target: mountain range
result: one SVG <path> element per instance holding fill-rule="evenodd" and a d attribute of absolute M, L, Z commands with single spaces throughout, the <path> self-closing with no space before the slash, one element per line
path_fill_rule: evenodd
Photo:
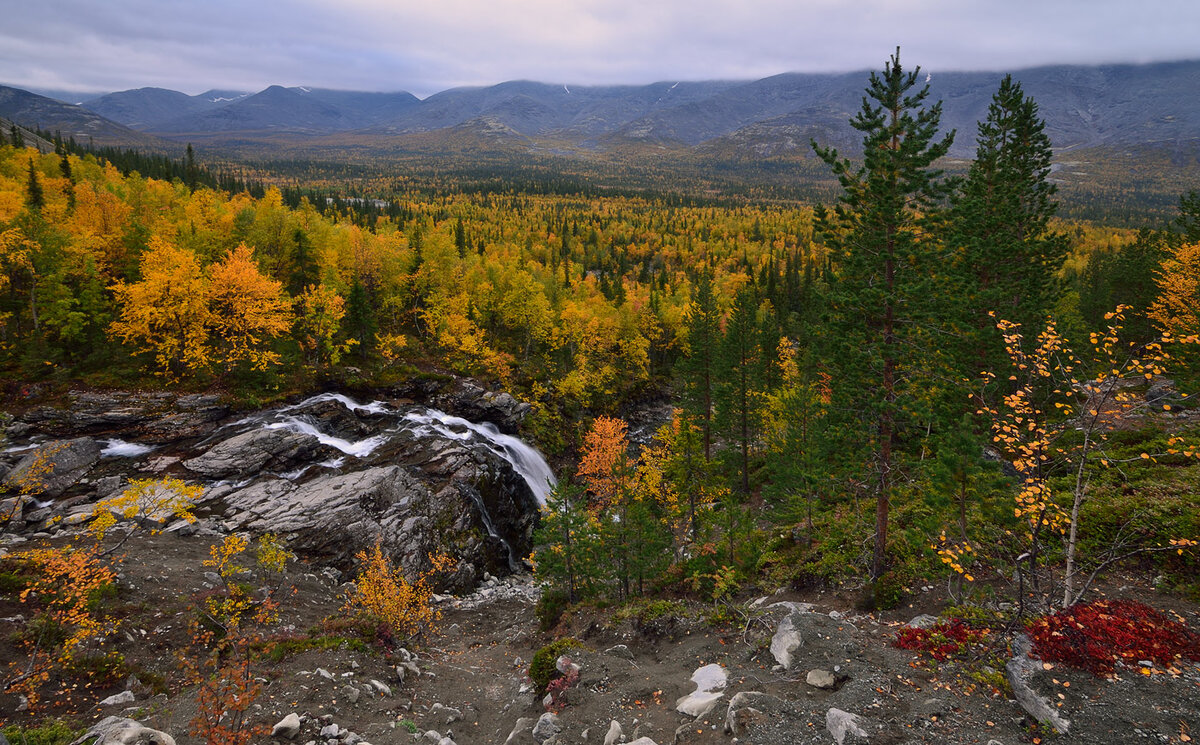
<path fill-rule="evenodd" d="M 0 86 L 0 116 L 25 124 L 91 138 L 97 143 L 176 148 L 183 142 L 204 143 L 211 147 L 257 145 L 425 152 L 473 150 L 526 151 L 579 154 L 629 150 L 679 152 L 742 159 L 808 154 L 810 138 L 852 151 L 858 138 L 846 123 L 860 109 L 868 72 L 832 74 L 786 73 L 754 81 L 665 82 L 630 86 L 582 86 L 516 81 L 485 87 L 451 89 L 420 99 L 406 92 L 386 93 L 272 86 L 259 92 L 211 91 L 193 96 L 156 87 L 112 93 L 71 105 Z M 1200 61 L 1135 65 L 1036 67 L 1012 73 L 1038 105 L 1056 149 L 1154 147 L 1191 151 L 1200 141 Z M 921 72 L 932 99 L 944 102 L 943 127 L 958 130 L 952 156 L 969 158 L 974 146 L 975 123 L 984 117 L 1002 72 Z"/>

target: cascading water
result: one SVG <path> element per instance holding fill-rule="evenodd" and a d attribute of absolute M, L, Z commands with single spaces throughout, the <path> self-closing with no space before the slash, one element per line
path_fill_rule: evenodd
<path fill-rule="evenodd" d="M 480 424 L 433 409 L 428 409 L 421 411 L 410 411 L 403 416 L 405 420 L 414 424 L 416 433 L 421 435 L 432 432 L 450 439 L 466 441 L 478 436 L 492 452 L 509 462 L 517 473 L 524 479 L 540 505 L 544 506 L 548 495 L 556 483 L 555 476 L 539 452 L 519 439 L 501 432 L 491 423 Z"/>
<path fill-rule="evenodd" d="M 340 457 L 277 474 L 281 479 L 298 480 L 314 468 L 340 468 L 348 458 L 366 459 L 397 434 L 406 433 L 416 438 L 442 438 L 459 442 L 468 448 L 481 448 L 508 463 L 526 484 L 539 505 L 543 505 L 556 481 L 553 473 L 539 452 L 516 437 L 502 433 L 491 423 L 477 423 L 436 410 L 415 407 L 397 410 L 380 401 L 362 404 L 342 394 L 325 393 L 295 404 L 259 414 L 236 422 L 234 426 L 256 425 L 268 429 L 284 429 L 310 437 L 342 453 Z M 376 434 L 357 440 L 346 439 L 326 431 L 330 427 L 311 414 L 315 407 L 335 401 L 357 416 L 367 415 Z M 483 498 L 473 485 L 465 492 L 475 504 L 487 534 L 500 541 L 506 550 L 509 567 L 514 570 L 520 569 L 512 546 L 499 532 Z"/>

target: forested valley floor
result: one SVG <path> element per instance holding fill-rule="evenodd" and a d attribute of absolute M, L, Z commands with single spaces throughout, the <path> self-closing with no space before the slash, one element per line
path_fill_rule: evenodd
<path fill-rule="evenodd" d="M 604 741 L 602 708 L 634 735 L 628 710 L 654 708 L 642 733 L 659 742 L 772 741 L 749 714 L 723 732 L 731 692 L 694 736 L 678 721 L 684 680 L 642 685 L 605 656 L 628 631 L 635 665 L 657 647 L 688 649 L 687 673 L 712 661 L 738 672 L 744 707 L 815 727 L 812 741 L 988 742 L 979 722 L 1004 722 L 1000 741 L 1048 742 L 1072 708 L 1081 713 L 1121 679 L 1162 683 L 1164 703 L 1196 694 L 1200 447 L 1200 193 L 1183 193 L 1172 221 L 1136 229 L 1062 219 L 1036 103 L 1006 78 L 976 133 L 939 133 L 940 110 L 896 56 L 869 80 L 862 110 L 846 125 L 863 137 L 862 160 L 813 144 L 840 191 L 827 205 L 679 194 L 611 195 L 405 187 L 367 181 L 337 185 L 230 178 L 198 164 L 79 148 L 29 148 L 15 127 L 0 143 L 0 365 L 8 440 L 46 436 L 6 452 L 0 510 L 0 599 L 6 614 L 4 693 L 10 734 L 66 743 L 103 712 L 87 697 L 139 677 L 138 688 L 196 701 L 188 722 L 164 716 L 180 741 L 255 742 L 284 713 L 262 672 L 297 653 L 315 670 L 325 651 L 367 668 L 388 688 L 411 650 L 441 666 L 432 681 L 469 667 L 475 645 L 507 644 L 530 688 L 479 689 L 523 712 L 555 711 L 578 739 L 586 706 L 591 740 Z M 324 583 L 317 565 L 299 574 L 285 536 L 224 533 L 215 517 L 181 545 L 152 531 L 194 517 L 203 489 L 174 463 L 117 485 L 107 499 L 81 473 L 59 486 L 68 451 L 37 412 L 68 409 L 81 394 L 133 390 L 175 401 L 206 395 L 247 414 L 324 390 L 372 399 L 374 391 L 429 390 L 467 378 L 490 398 L 507 392 L 522 404 L 518 435 L 544 452 L 558 477 L 515 568 L 537 581 L 488 579 L 513 621 L 495 629 L 438 595 L 457 557 L 435 551 L 403 566 L 376 546 Z M 144 549 L 187 554 L 171 571 L 199 571 L 164 643 L 193 650 L 177 663 L 137 658 L 136 645 L 103 641 L 124 614 L 146 631 L 146 603 L 112 546 L 127 529 Z M 789 622 L 815 634 L 828 687 L 797 680 L 775 641 Z M 446 686 L 432 700 L 382 705 L 378 743 L 454 709 Z M 1187 743 L 1197 711 L 1163 703 L 1173 720 L 1144 719 L 1147 736 Z M 940 170 L 952 136 L 976 138 L 976 157 L 962 176 Z M 1027 642 L 1044 664 L 1032 700 L 1020 689 Z M 475 625 L 509 636 L 457 646 L 443 640 Z M 310 609 L 291 622 L 284 587 L 300 583 Z M 26 517 L 57 503 L 80 517 L 73 524 Z M 896 684 L 939 693 L 936 704 L 889 695 Z M 1002 710 L 991 721 L 973 704 L 945 702 L 976 694 Z M 824 718 L 839 702 L 863 708 L 838 725 Z M 598 704 L 607 681 L 621 676 L 622 700 Z M 356 702 L 384 692 L 346 677 Z M 505 742 L 505 732 L 459 736 L 457 742 Z M 477 707 L 473 727 L 510 709 Z M 834 657 L 846 618 L 845 665 Z M 921 611 L 939 617 L 898 628 Z"/>

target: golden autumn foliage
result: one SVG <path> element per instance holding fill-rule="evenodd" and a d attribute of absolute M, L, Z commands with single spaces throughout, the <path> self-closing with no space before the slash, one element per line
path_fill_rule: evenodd
<path fill-rule="evenodd" d="M 160 373 L 177 376 L 186 371 L 196 371 L 207 367 L 211 362 L 207 300 L 208 282 L 194 254 L 157 236 L 152 239 L 141 263 L 141 281 L 131 283 L 119 282 L 112 288 L 120 310 L 120 318 L 110 326 L 110 332 L 124 341 L 153 355 Z"/>
<path fill-rule="evenodd" d="M 302 294 L 294 300 L 297 312 L 296 327 L 298 340 L 304 351 L 309 364 L 317 366 L 338 364 L 342 356 L 355 344 L 356 340 L 340 340 L 342 321 L 346 314 L 345 301 L 336 291 L 326 285 L 308 285 Z"/>
<path fill-rule="evenodd" d="M 437 554 L 429 557 L 431 568 L 421 573 L 410 583 L 399 569 L 390 562 L 377 542 L 371 550 L 358 552 L 355 557 L 360 566 L 354 589 L 346 599 L 344 610 L 380 624 L 392 638 L 399 640 L 411 639 L 429 630 L 434 630 L 432 625 L 441 617 L 440 611 L 430 605 L 433 592 L 433 579 L 435 575 L 452 567 L 454 562 L 447 554 Z"/>
<path fill-rule="evenodd" d="M 177 478 L 170 477 L 158 479 L 132 479 L 129 486 L 119 495 L 101 500 L 93 510 L 93 518 L 87 527 L 97 541 L 103 540 L 109 530 L 117 523 L 118 519 L 161 524 L 170 518 L 183 519 L 190 523 L 196 522 L 191 510 L 205 490 L 201 485 L 189 485 Z"/>
<path fill-rule="evenodd" d="M 1090 334 L 1091 358 L 1085 365 L 1050 320 L 1029 349 L 1025 347 L 1019 325 L 1001 319 L 998 323 L 1012 367 L 1010 391 L 997 406 L 983 406 L 979 412 L 991 419 L 992 440 L 1019 475 L 1021 485 L 1014 498 L 1013 516 L 1022 523 L 1025 550 L 1017 564 L 1027 566 L 1026 580 L 1046 604 L 1054 587 L 1042 585 L 1038 566 L 1047 551 L 1045 544 L 1053 538 L 1061 539 L 1066 566 L 1061 588 L 1063 609 L 1079 601 L 1097 574 L 1080 566 L 1079 545 L 1084 533 L 1082 517 L 1094 471 L 1118 466 L 1108 444 L 1111 431 L 1134 419 L 1158 413 L 1159 408 L 1131 389 L 1163 375 L 1171 359 L 1163 339 L 1142 343 L 1126 341 L 1122 333 L 1128 307 L 1120 306 L 1106 315 L 1107 329 Z M 974 549 L 968 545 L 952 546 L 943 539 L 938 547 L 942 561 L 959 574 L 967 574 L 961 560 Z M 1165 454 L 1200 458 L 1200 447 L 1185 445 L 1183 438 L 1171 434 Z M 1178 549 L 1181 545 L 1173 541 L 1170 547 L 1140 547 L 1131 553 Z M 1053 474 L 1068 473 L 1067 487 L 1054 487 Z M 1142 453 L 1135 460 L 1154 460 L 1158 454 Z M 1088 379 L 1081 379 L 1084 369 L 1089 371 Z M 984 378 L 995 379 L 989 371 Z"/>
<path fill-rule="evenodd" d="M 279 353 L 268 349 L 269 342 L 287 331 L 291 323 L 281 283 L 263 275 L 253 260 L 253 251 L 243 243 L 210 269 L 207 309 L 215 364 L 229 368 L 245 363 L 253 370 L 261 370 L 280 361 Z"/>
<path fill-rule="evenodd" d="M 1148 315 L 1163 331 L 1176 337 L 1192 337 L 1200 335 L 1200 243 L 1186 243 L 1177 247 L 1162 264 L 1157 276 L 1158 296 L 1148 310 Z"/>

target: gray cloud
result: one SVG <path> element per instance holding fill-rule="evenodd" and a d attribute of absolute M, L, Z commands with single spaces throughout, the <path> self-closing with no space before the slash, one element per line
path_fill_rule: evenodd
<path fill-rule="evenodd" d="M 423 96 L 451 86 L 489 84 L 520 78 L 579 84 L 645 83 L 660 80 L 748 79 L 789 71 L 841 71 L 879 68 L 896 45 L 902 46 L 906 62 L 931 70 L 1009 70 L 1050 63 L 1144 62 L 1198 57 L 1194 31 L 1200 27 L 1200 4 L 1190 0 L 1131 3 L 1126 0 L 529 0 L 266 0 L 250 4 L 232 0 L 48 0 L 0 0 L 8 9 L 0 9 L 0 76 L 10 84 L 97 92 L 156 85 L 194 93 L 213 87 L 258 90 L 272 83 L 369 90 L 408 90 Z"/>

